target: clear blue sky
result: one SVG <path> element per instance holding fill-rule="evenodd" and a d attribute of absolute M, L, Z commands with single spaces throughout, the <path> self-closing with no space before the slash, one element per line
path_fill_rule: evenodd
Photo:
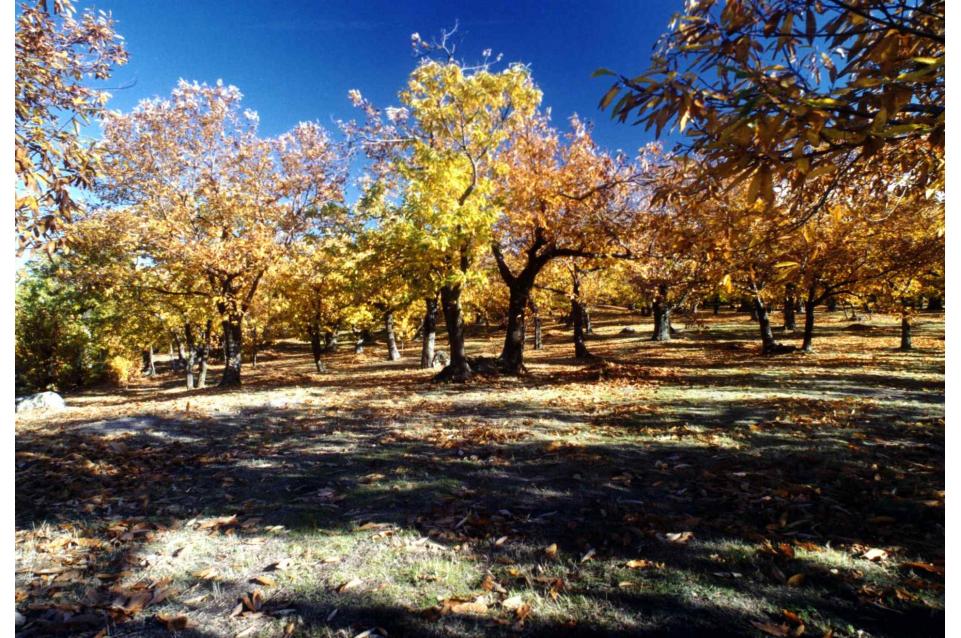
<path fill-rule="evenodd" d="M 179 78 L 211 83 L 219 79 L 242 89 L 245 105 L 260 113 L 262 134 L 277 135 L 302 120 L 317 120 L 332 129 L 334 118 L 347 119 L 356 115 L 345 95 L 355 87 L 381 107 L 396 103 L 396 95 L 417 60 L 411 55 L 410 34 L 417 31 L 427 40 L 459 21 L 458 57 L 476 61 L 485 47 L 504 54 L 504 60 L 528 63 L 558 126 L 574 112 L 594 122 L 596 139 L 605 146 L 633 152 L 653 137 L 642 128 L 619 124 L 597 109 L 598 101 L 610 84 L 609 78 L 590 78 L 595 68 L 606 67 L 627 73 L 639 73 L 645 68 L 654 44 L 683 0 L 611 0 L 475 1 L 471 2 L 394 0 L 286 1 L 78 0 L 78 8 L 92 7 L 111 11 L 128 46 L 131 62 L 117 71 L 109 86 L 135 85 L 114 92 L 108 108 L 128 111 L 142 98 L 168 95 Z"/>

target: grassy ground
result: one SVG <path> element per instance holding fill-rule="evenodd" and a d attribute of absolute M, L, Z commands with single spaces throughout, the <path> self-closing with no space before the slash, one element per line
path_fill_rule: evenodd
<path fill-rule="evenodd" d="M 640 316 L 598 311 L 589 345 L 596 360 L 575 361 L 568 332 L 550 325 L 542 352 L 528 352 L 530 373 L 522 378 L 480 378 L 466 387 L 433 386 L 412 345 L 401 362 L 384 363 L 382 344 L 330 357 L 326 374 L 315 374 L 305 346 L 282 343 L 245 372 L 244 389 L 186 391 L 172 375 L 142 381 L 125 391 L 94 391 L 69 397 L 66 413 L 17 419 L 17 610 L 26 617 L 22 635 L 65 633 L 120 636 L 246 636 L 717 635 L 911 636 L 944 635 L 944 342 L 941 316 L 921 317 L 913 353 L 899 353 L 895 320 L 880 316 L 858 329 L 838 315 L 820 316 L 815 354 L 761 359 L 747 315 L 724 314 L 668 343 L 650 343 Z M 501 336 L 494 332 L 472 335 L 471 351 L 496 355 Z"/>

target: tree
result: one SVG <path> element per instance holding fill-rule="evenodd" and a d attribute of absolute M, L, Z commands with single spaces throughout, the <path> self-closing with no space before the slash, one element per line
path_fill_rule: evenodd
<path fill-rule="evenodd" d="M 503 369 L 510 373 L 522 372 L 525 335 L 525 317 L 537 276 L 552 260 L 565 257 L 592 258 L 624 252 L 621 238 L 631 226 L 635 212 L 632 197 L 642 172 L 622 154 L 611 155 L 598 148 L 585 124 L 577 117 L 571 118 L 571 132 L 563 138 L 549 125 L 546 117 L 532 118 L 517 128 L 504 153 L 507 168 L 498 182 L 502 212 L 495 224 L 491 248 L 501 277 L 510 290 L 507 318 L 507 331 L 500 359 Z"/>
<path fill-rule="evenodd" d="M 354 104 L 365 111 L 364 125 L 350 124 L 347 132 L 366 149 L 377 175 L 391 178 L 390 193 L 402 203 L 397 209 L 412 231 L 412 240 L 423 247 L 428 269 L 438 273 L 441 300 L 450 346 L 450 364 L 437 375 L 439 380 L 466 381 L 472 373 L 465 351 L 461 296 L 472 275 L 479 254 L 489 246 L 497 208 L 493 200 L 495 178 L 502 165 L 499 151 L 515 126 L 533 114 L 542 96 L 524 65 L 512 65 L 502 71 L 493 71 L 488 60 L 475 67 L 466 66 L 449 56 L 446 61 L 424 59 L 410 75 L 406 89 L 400 93 L 401 108 L 387 108 L 386 117 L 355 90 L 350 93 Z"/>
<path fill-rule="evenodd" d="M 75 189 L 90 189 L 100 168 L 100 154 L 80 136 L 80 127 L 102 113 L 110 93 L 84 85 L 91 79 L 102 80 L 109 78 L 113 67 L 128 61 L 122 38 L 115 33 L 113 21 L 109 14 L 86 11 L 78 18 L 70 0 L 56 0 L 51 11 L 46 1 L 21 5 L 16 21 L 15 46 L 15 153 L 16 187 L 15 217 L 18 252 L 42 246 L 51 253 L 61 240 L 59 233 L 81 207 Z"/>
<path fill-rule="evenodd" d="M 900 171 L 913 173 L 919 189 L 939 190 L 944 180 L 944 3 L 939 0 L 852 2 L 848 0 L 777 0 L 765 3 L 709 0 L 687 3 L 683 13 L 675 16 L 670 32 L 663 37 L 647 71 L 636 77 L 621 76 L 600 102 L 623 122 L 632 117 L 660 133 L 669 122 L 676 122 L 679 130 L 688 134 L 687 149 L 699 155 L 713 173 L 751 182 L 750 192 L 774 207 L 774 186 L 783 179 L 794 186 L 792 207 L 808 202 L 807 218 L 824 204 L 823 198 L 872 155 L 887 147 L 901 149 Z M 813 197 L 802 187 L 807 181 L 825 174 L 834 176 Z"/>
<path fill-rule="evenodd" d="M 703 192 L 692 161 L 682 156 L 664 156 L 652 154 L 649 180 L 635 225 L 629 236 L 632 258 L 629 263 L 632 283 L 643 291 L 642 297 L 651 303 L 654 325 L 651 341 L 669 341 L 672 336 L 671 315 L 677 308 L 714 288 L 724 275 L 717 244 L 719 229 L 710 215 L 721 212 L 718 208 L 702 205 Z"/>
<path fill-rule="evenodd" d="M 130 208 L 137 216 L 142 248 L 153 266 L 180 273 L 195 273 L 203 280 L 195 287 L 170 293 L 208 296 L 215 304 L 221 319 L 225 365 L 221 386 L 240 384 L 243 322 L 267 270 L 294 242 L 309 232 L 323 233 L 340 223 L 344 208 L 331 205 L 341 200 L 345 163 L 342 151 L 317 123 L 301 123 L 288 133 L 272 139 L 257 137 L 257 113 L 241 108 L 241 94 L 237 87 L 180 82 L 169 99 L 145 100 L 129 114 L 112 113 L 104 120 L 104 152 L 108 160 L 100 192 L 110 204 Z"/>

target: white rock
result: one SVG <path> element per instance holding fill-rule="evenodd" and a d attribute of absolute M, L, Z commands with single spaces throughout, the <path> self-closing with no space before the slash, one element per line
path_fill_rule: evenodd
<path fill-rule="evenodd" d="M 58 393 L 48 391 L 40 393 L 17 398 L 16 401 L 16 412 L 38 410 L 57 411 L 65 409 L 66 405 L 63 398 Z"/>

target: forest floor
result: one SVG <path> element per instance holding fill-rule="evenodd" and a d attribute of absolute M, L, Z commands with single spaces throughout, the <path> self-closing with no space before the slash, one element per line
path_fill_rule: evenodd
<path fill-rule="evenodd" d="M 18 418 L 16 429 L 16 606 L 26 618 L 19 635 L 202 636 L 490 636 L 607 635 L 682 636 L 929 636 L 944 635 L 944 317 L 918 316 L 914 352 L 899 353 L 895 318 L 878 316 L 854 327 L 838 313 L 818 316 L 814 353 L 760 358 L 756 330 L 745 314 L 723 313 L 665 343 L 648 342 L 649 319 L 611 310 L 597 311 L 588 345 L 596 360 L 573 360 L 570 332 L 549 324 L 543 351 L 527 351 L 529 374 L 519 377 L 479 377 L 466 386 L 432 385 L 430 371 L 417 370 L 417 344 L 408 344 L 401 362 L 387 363 L 380 341 L 358 356 L 348 349 L 327 358 L 329 373 L 317 374 L 304 344 L 282 343 L 263 354 L 256 370 L 245 364 L 242 389 L 185 390 L 181 377 L 166 373 L 121 391 L 102 389 L 67 395 L 67 411 Z M 472 333 L 469 351 L 496 355 L 503 336 L 494 330 Z"/>

